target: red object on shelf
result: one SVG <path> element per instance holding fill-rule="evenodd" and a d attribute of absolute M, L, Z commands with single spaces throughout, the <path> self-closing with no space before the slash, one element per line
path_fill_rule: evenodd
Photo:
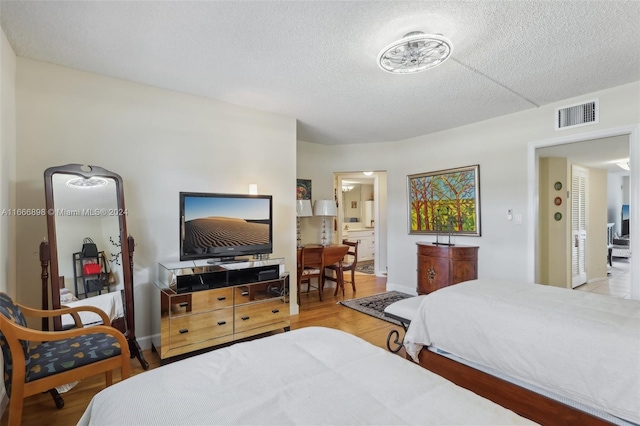
<path fill-rule="evenodd" d="M 88 263 L 84 265 L 84 274 L 87 275 L 92 275 L 101 273 L 101 268 L 99 264 L 97 263 Z"/>

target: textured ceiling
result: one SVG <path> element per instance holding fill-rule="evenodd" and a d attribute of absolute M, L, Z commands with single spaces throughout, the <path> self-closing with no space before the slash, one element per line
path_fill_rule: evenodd
<path fill-rule="evenodd" d="M 575 96 L 640 80 L 640 1 L 473 1 L 329 1 L 124 1 L 0 1 L 0 23 L 17 55 L 91 72 L 295 117 L 298 121 L 298 139 L 323 144 L 359 143 L 392 141 L 447 129 L 531 108 Z M 381 48 L 415 30 L 445 34 L 454 44 L 452 59 L 431 70 L 413 75 L 391 75 L 379 69 L 375 60 Z"/>

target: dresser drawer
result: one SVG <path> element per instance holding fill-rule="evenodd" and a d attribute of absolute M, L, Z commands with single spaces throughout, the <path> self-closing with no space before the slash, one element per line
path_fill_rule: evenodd
<path fill-rule="evenodd" d="M 285 288 L 289 281 L 279 280 L 273 280 L 247 285 L 239 286 L 234 289 L 234 303 L 237 305 L 255 301 L 260 301 L 270 299 L 280 299 L 286 292 Z"/>
<path fill-rule="evenodd" d="M 357 239 L 361 238 L 374 237 L 375 235 L 375 231 L 373 230 L 352 230 L 354 231 L 349 230 L 347 235 L 349 239 Z"/>
<path fill-rule="evenodd" d="M 462 261 L 475 261 L 477 258 L 478 247 L 460 247 L 455 250 L 451 250 L 451 259 L 455 261 L 459 260 Z"/>
<path fill-rule="evenodd" d="M 233 306 L 233 288 L 229 287 L 225 288 L 212 290 L 207 290 L 184 294 L 180 294 L 171 296 L 171 307 L 170 314 L 171 318 L 187 315 L 200 313 Z"/>
<path fill-rule="evenodd" d="M 478 276 L 477 271 L 477 262 L 474 258 L 474 260 L 458 260 L 452 261 L 451 268 L 451 283 L 454 284 L 460 283 L 465 281 L 477 279 Z"/>
<path fill-rule="evenodd" d="M 191 315 L 184 316 L 173 318 L 169 320 L 169 347 L 175 348 L 209 340 L 224 336 L 233 334 L 233 309 L 229 308 Z"/>
<path fill-rule="evenodd" d="M 428 245 L 418 245 L 418 255 L 426 256 L 430 257 L 439 258 L 450 258 L 449 248 L 448 246 Z"/>
<path fill-rule="evenodd" d="M 429 245 L 418 244 L 418 255 L 440 258 L 445 258 L 453 260 L 473 260 L 477 259 L 478 247 L 464 246 Z"/>
<path fill-rule="evenodd" d="M 264 302 L 257 303 L 238 306 L 235 307 L 235 333 L 241 333 L 245 331 L 266 326 L 272 324 L 285 321 L 288 317 L 288 312 L 286 312 L 286 306 L 281 298 Z"/>

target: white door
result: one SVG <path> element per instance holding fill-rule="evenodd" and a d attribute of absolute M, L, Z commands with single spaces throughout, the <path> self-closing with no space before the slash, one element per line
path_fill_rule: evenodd
<path fill-rule="evenodd" d="M 573 164 L 572 169 L 571 204 L 572 213 L 571 220 L 572 239 L 571 243 L 572 247 L 572 260 L 571 264 L 572 272 L 572 289 L 587 282 L 586 259 L 586 241 L 587 237 L 586 228 L 587 193 L 588 175 L 587 170 Z"/>

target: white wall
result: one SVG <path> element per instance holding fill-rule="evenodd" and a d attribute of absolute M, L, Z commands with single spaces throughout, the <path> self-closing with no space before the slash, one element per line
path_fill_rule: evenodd
<path fill-rule="evenodd" d="M 630 176 L 624 176 L 623 179 L 623 204 L 630 204 Z"/>
<path fill-rule="evenodd" d="M 600 279 L 606 279 L 607 275 L 607 236 L 606 232 L 607 216 L 606 196 L 607 182 L 607 170 L 588 168 L 587 192 L 587 203 L 588 207 L 587 214 L 587 278 L 588 282 Z"/>
<path fill-rule="evenodd" d="M 407 200 L 406 179 L 409 174 L 480 164 L 481 223 L 482 237 L 456 237 L 456 244 L 479 245 L 479 277 L 526 281 L 529 266 L 527 236 L 528 222 L 535 220 L 527 215 L 529 205 L 535 201 L 528 199 L 528 147 L 530 143 L 555 137 L 639 123 L 640 101 L 637 95 L 640 89 L 640 83 L 634 83 L 497 118 L 437 133 L 388 143 L 329 146 L 298 142 L 298 175 L 313 179 L 313 192 L 332 195 L 331 173 L 338 171 L 361 170 L 386 170 L 388 178 L 388 216 L 387 220 L 388 242 L 388 287 L 414 293 L 417 284 L 416 269 L 416 241 L 434 241 L 430 236 L 407 235 Z M 553 122 L 554 109 L 559 106 L 595 98 L 600 98 L 600 122 L 595 125 L 555 132 Z M 506 220 L 508 209 L 523 217 L 522 226 Z"/>
<path fill-rule="evenodd" d="M 157 261 L 178 260 L 179 236 L 178 195 L 179 191 L 247 193 L 249 183 L 258 183 L 259 193 L 274 195 L 274 255 L 286 258 L 287 271 L 295 271 L 295 192 L 296 124 L 295 119 L 97 75 L 23 58 L 17 58 L 17 205 L 44 208 L 43 172 L 47 167 L 72 163 L 97 165 L 120 174 L 124 181 L 128 231 L 135 239 L 134 266 L 136 334 L 144 349 L 150 332 L 150 299 L 155 296 L 152 281 L 157 273 Z M 40 295 L 38 244 L 46 234 L 45 217 L 31 217 L 17 222 L 19 301 L 39 307 Z"/>
<path fill-rule="evenodd" d="M 15 88 L 16 56 L 5 35 L 4 31 L 0 30 L 0 212 L 15 208 L 15 194 L 14 190 L 15 172 L 16 130 L 15 119 Z M 15 218 L 6 214 L 0 214 L 0 290 L 14 297 L 16 293 L 15 277 L 16 273 L 15 258 L 15 233 L 14 228 Z M 4 387 L 4 380 L 0 386 L 0 417 L 8 404 Z M 0 375 L 4 376 L 3 368 L 1 362 L 3 356 L 0 352 Z"/>
<path fill-rule="evenodd" d="M 298 141 L 297 144 L 296 171 L 298 179 L 307 179 L 311 180 L 311 198 L 312 204 L 317 200 L 321 200 L 325 199 L 334 200 L 333 172 L 336 171 L 334 167 L 335 163 L 331 157 L 329 147 L 322 145 L 309 143 Z M 314 216 L 300 219 L 301 229 L 301 238 L 302 244 L 320 243 L 321 239 L 322 225 L 322 217 Z M 299 155 L 302 148 L 303 155 Z"/>
<path fill-rule="evenodd" d="M 6 292 L 10 295 L 15 297 L 15 234 L 14 230 L 15 218 L 7 213 L 16 207 L 14 186 L 16 169 L 15 170 L 16 147 L 16 111 L 15 90 L 16 56 L 3 31 L 0 31 L 0 163 L 0 210 L 4 212 L 0 217 L 0 291 Z"/>

